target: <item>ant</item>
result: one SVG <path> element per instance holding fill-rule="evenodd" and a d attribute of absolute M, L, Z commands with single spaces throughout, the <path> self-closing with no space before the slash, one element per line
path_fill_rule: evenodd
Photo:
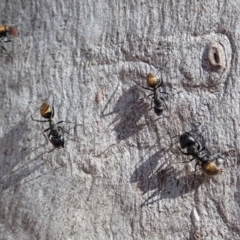
<path fill-rule="evenodd" d="M 186 132 L 180 135 L 179 142 L 182 149 L 186 148 L 186 152 L 183 151 L 179 148 L 182 154 L 186 155 L 190 156 L 189 155 L 193 157 L 190 161 L 184 162 L 182 163 L 187 163 L 193 161 L 195 158 L 197 161 L 195 165 L 195 175 L 196 173 L 196 167 L 200 164 L 203 171 L 204 172 L 209 175 L 216 175 L 220 172 L 222 172 L 222 169 L 219 169 L 215 163 L 214 162 L 214 161 L 219 154 L 211 156 L 210 156 L 202 152 L 205 150 L 205 146 L 202 146 L 199 141 L 196 140 L 190 132 Z"/>
<path fill-rule="evenodd" d="M 55 123 L 53 119 L 54 115 L 54 107 L 51 108 L 49 104 L 45 103 L 43 103 L 40 108 L 40 110 L 41 116 L 49 120 L 38 120 L 34 119 L 32 115 L 31 116 L 32 120 L 39 122 L 49 122 L 49 128 L 48 128 L 41 133 L 53 144 L 54 148 L 55 147 L 52 151 L 56 148 L 62 147 L 63 149 L 64 147 L 64 132 L 65 132 L 62 127 L 58 126 L 57 125 L 65 121 L 60 121 L 56 123 Z M 48 131 L 50 131 L 48 135 L 48 139 L 44 133 Z"/>
<path fill-rule="evenodd" d="M 133 81 L 141 87 L 145 89 L 149 90 L 153 92 L 152 94 L 148 95 L 149 96 L 153 95 L 154 103 L 154 111 L 157 116 L 159 116 L 162 114 L 163 110 L 163 104 L 161 103 L 165 103 L 164 104 L 167 109 L 167 106 L 165 102 L 164 98 L 161 97 L 161 93 L 168 94 L 165 92 L 160 92 L 156 90 L 161 87 L 163 82 L 162 80 L 160 81 L 158 81 L 156 76 L 155 76 L 151 73 L 150 72 L 147 76 L 147 83 L 150 88 L 142 86 L 134 80 Z"/>
<path fill-rule="evenodd" d="M 7 36 L 10 35 L 14 37 L 16 37 L 18 35 L 18 31 L 16 27 L 12 26 L 9 26 L 5 24 L 1 24 L 3 25 L 0 25 L 0 45 L 3 50 L 11 57 L 11 56 L 8 52 L 4 46 L 4 43 L 9 42 L 13 41 L 11 40 L 13 39 L 11 39 Z"/>

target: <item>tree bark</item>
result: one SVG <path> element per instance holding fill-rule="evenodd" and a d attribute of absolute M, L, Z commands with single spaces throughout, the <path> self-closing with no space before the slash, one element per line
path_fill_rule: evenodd
<path fill-rule="evenodd" d="M 2 43 L 12 58 L 0 48 L 0 94 L 1 98 L 0 111 L 0 233 L 1 239 L 199 239 L 240 239 L 239 136 L 239 39 L 239 1 L 157 1 L 54 1 L 38 0 L 31 2 L 13 0 L 0 3 L 2 23 L 15 24 L 20 34 L 13 41 Z M 186 156 L 179 151 L 179 135 L 192 130 L 210 156 L 219 156 L 216 163 L 224 172 L 210 178 L 199 166 L 194 178 L 195 159 L 189 163 L 180 163 L 190 160 L 192 156 Z M 65 148 L 52 150 L 53 146 L 41 133 L 49 127 L 48 123 L 35 122 L 31 118 L 32 113 L 35 119 L 43 120 L 38 109 L 44 101 L 55 107 L 55 122 L 63 120 L 61 124 L 65 131 Z M 151 92 L 137 84 L 147 87 L 146 76 L 151 72 L 163 83 L 159 89 L 164 100 L 162 116 L 154 114 Z"/>

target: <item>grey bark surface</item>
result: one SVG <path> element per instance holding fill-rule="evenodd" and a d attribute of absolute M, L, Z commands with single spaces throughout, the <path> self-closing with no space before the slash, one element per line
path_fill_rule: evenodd
<path fill-rule="evenodd" d="M 240 163 L 239 136 L 239 89 L 240 1 L 196 1 L 156 1 L 54 1 L 38 0 L 30 2 L 13 0 L 0 3 L 2 23 L 16 23 L 20 34 L 13 42 L 3 44 L 14 58 L 12 59 L 0 48 L 0 146 L 0 239 L 177 239 L 240 239 L 240 188 L 239 167 Z M 217 160 L 224 173 L 212 177 L 206 176 L 199 167 L 194 179 L 194 163 L 179 163 L 191 159 L 180 153 L 178 141 L 174 136 L 195 128 L 201 124 L 199 131 L 208 151 L 223 156 Z M 48 127 L 48 123 L 32 122 L 31 115 L 40 120 L 39 107 L 43 101 L 55 106 L 55 121 L 68 121 L 61 124 L 69 134 L 65 134 L 65 150 L 58 149 L 48 153 L 53 147 L 41 133 Z M 164 98 L 167 106 L 161 117 L 156 116 L 151 106 L 150 92 L 139 87 L 134 81 L 146 86 L 146 76 L 150 71 L 163 81 L 162 91 L 169 93 Z"/>

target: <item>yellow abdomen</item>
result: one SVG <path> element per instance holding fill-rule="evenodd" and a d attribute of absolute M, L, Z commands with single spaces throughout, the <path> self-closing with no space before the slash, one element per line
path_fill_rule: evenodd
<path fill-rule="evenodd" d="M 155 76 L 151 73 L 150 72 L 147 76 L 147 83 L 149 87 L 154 88 L 157 84 L 157 77 Z"/>
<path fill-rule="evenodd" d="M 7 30 L 7 25 L 3 24 L 4 25 L 0 25 L 0 33 L 5 33 Z"/>
<path fill-rule="evenodd" d="M 203 162 L 202 165 L 202 169 L 206 174 L 211 175 L 215 175 L 219 173 L 219 169 L 218 168 L 214 162 Z"/>
<path fill-rule="evenodd" d="M 41 107 L 40 108 L 40 113 L 42 117 L 47 118 L 49 119 L 51 116 L 52 109 L 51 108 L 49 104 L 47 103 L 42 103 Z"/>

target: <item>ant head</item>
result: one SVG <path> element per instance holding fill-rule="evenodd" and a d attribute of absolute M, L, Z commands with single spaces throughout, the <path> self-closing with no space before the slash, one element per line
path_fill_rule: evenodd
<path fill-rule="evenodd" d="M 157 116 L 158 116 L 162 115 L 163 111 L 162 107 L 159 107 L 155 105 L 154 107 L 154 111 Z"/>
<path fill-rule="evenodd" d="M 182 150 L 183 149 L 187 147 L 195 144 L 196 142 L 196 141 L 190 133 L 186 132 L 182 134 L 181 133 L 179 140 Z"/>
<path fill-rule="evenodd" d="M 8 30 L 9 34 L 13 36 L 14 37 L 18 36 L 18 31 L 16 27 L 12 26 L 8 27 Z"/>
<path fill-rule="evenodd" d="M 156 76 L 151 73 L 150 72 L 147 76 L 147 83 L 149 87 L 154 88 L 157 84 L 158 81 Z"/>
<path fill-rule="evenodd" d="M 51 108 L 49 104 L 47 103 L 42 103 L 41 107 L 40 108 L 40 113 L 42 117 L 49 119 L 53 117 L 54 113 Z"/>
<path fill-rule="evenodd" d="M 52 136 L 49 138 L 49 139 L 51 143 L 52 143 L 54 147 L 59 148 L 61 147 L 64 148 L 64 136 L 62 135 L 58 136 L 54 136 L 56 137 Z"/>

